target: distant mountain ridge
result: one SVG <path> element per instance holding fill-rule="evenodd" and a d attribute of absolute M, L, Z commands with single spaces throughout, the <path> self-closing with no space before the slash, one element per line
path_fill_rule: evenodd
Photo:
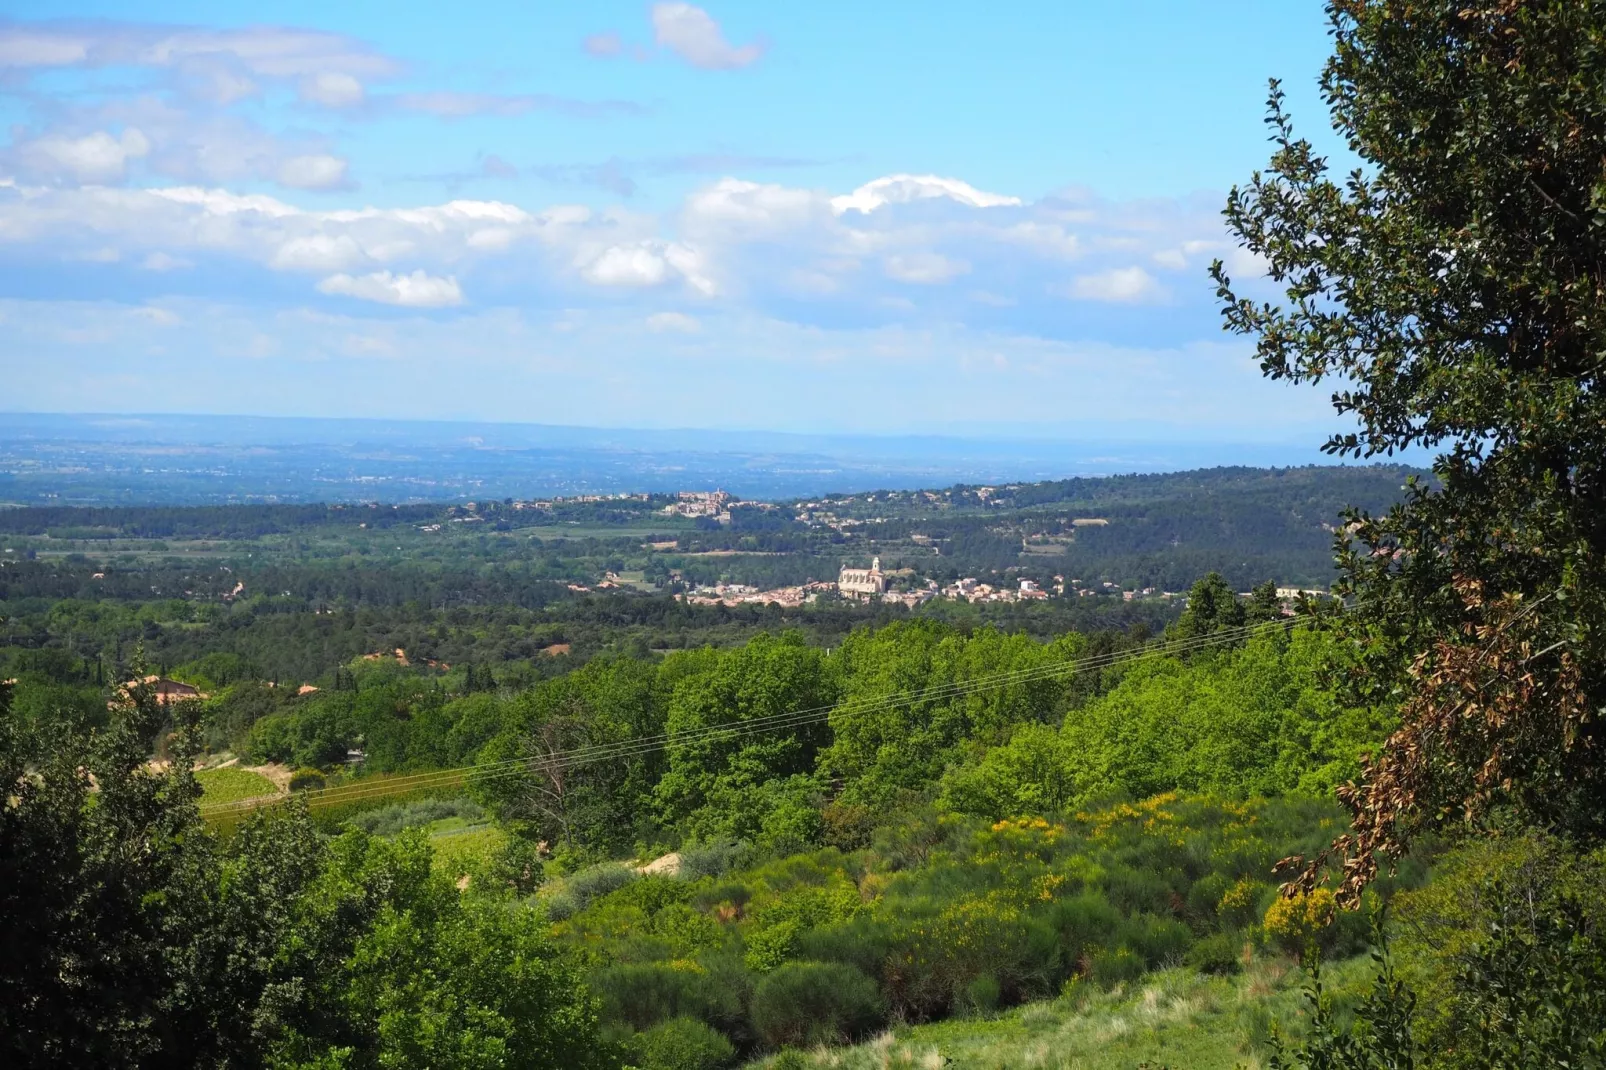
<path fill-rule="evenodd" d="M 237 416 L 0 413 L 0 503 L 84 505 L 347 501 L 405 502 L 722 488 L 749 498 L 780 499 L 826 493 L 1009 482 L 1038 482 L 1081 476 L 1162 472 L 1224 465 L 1285 466 L 1323 462 L 1315 443 L 1258 442 L 1216 443 L 1118 438 L 1073 440 L 851 435 L 603 428 L 529 424 Z"/>

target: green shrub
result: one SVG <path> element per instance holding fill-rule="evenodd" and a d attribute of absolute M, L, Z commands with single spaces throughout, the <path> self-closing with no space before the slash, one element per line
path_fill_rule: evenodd
<path fill-rule="evenodd" d="M 294 718 L 289 714 L 270 714 L 259 719 L 252 725 L 245 746 L 247 758 L 262 763 L 285 763 L 291 761 L 296 743 Z"/>
<path fill-rule="evenodd" d="M 1209 873 L 1194 883 L 1187 894 L 1187 904 L 1189 912 L 1193 917 L 1208 921 L 1216 918 L 1223 897 L 1232 886 L 1232 882 L 1224 875 L 1219 873 Z"/>
<path fill-rule="evenodd" d="M 699 889 L 693 898 L 693 905 L 702 910 L 709 910 L 725 905 L 733 907 L 738 914 L 752 898 L 752 891 L 747 885 L 737 882 L 726 882 Z"/>
<path fill-rule="evenodd" d="M 870 916 L 860 916 L 841 923 L 808 931 L 799 937 L 795 949 L 800 957 L 815 961 L 837 962 L 853 966 L 871 977 L 878 974 L 893 948 L 894 940 L 886 925 Z"/>
<path fill-rule="evenodd" d="M 1002 993 L 1001 987 L 997 978 L 989 974 L 982 974 L 970 982 L 965 988 L 965 1003 L 974 1014 L 987 1015 L 996 1011 L 999 1005 Z"/>
<path fill-rule="evenodd" d="M 791 957 L 804 924 L 796 918 L 786 918 L 776 923 L 755 929 L 747 935 L 745 960 L 747 967 L 757 972 L 765 972 L 775 968 Z"/>
<path fill-rule="evenodd" d="M 1082 956 L 1084 949 L 1106 942 L 1120 920 L 1120 914 L 1099 891 L 1087 890 L 1075 896 L 1057 900 L 1050 905 L 1045 920 L 1059 932 L 1061 943 L 1069 960 L 1074 961 Z"/>
<path fill-rule="evenodd" d="M 730 839 L 718 839 L 704 843 L 681 847 L 678 876 L 686 880 L 696 880 L 703 877 L 718 877 L 735 868 L 749 858 L 752 852 L 750 846 L 742 841 Z"/>
<path fill-rule="evenodd" d="M 580 870 L 567 878 L 565 884 L 566 893 L 574 902 L 577 910 L 582 910 L 593 901 L 614 892 L 640 877 L 640 873 L 624 863 L 610 862 Z"/>
<path fill-rule="evenodd" d="M 740 981 L 732 985 L 729 978 L 695 968 L 678 968 L 667 963 L 619 963 L 597 971 L 590 976 L 590 986 L 602 1000 L 606 1020 L 626 1023 L 641 1031 L 670 1019 L 692 1017 L 711 1024 L 732 1024 L 742 1020 Z"/>
<path fill-rule="evenodd" d="M 569 919 L 579 912 L 579 906 L 574 898 L 566 893 L 560 892 L 542 898 L 539 902 L 544 909 L 549 922 L 561 922 Z"/>
<path fill-rule="evenodd" d="M 1101 949 L 1091 954 L 1091 979 L 1098 985 L 1107 987 L 1137 979 L 1146 972 L 1146 965 L 1141 956 L 1128 947 L 1122 946 L 1112 949 Z"/>
<path fill-rule="evenodd" d="M 1216 933 L 1197 941 L 1184 955 L 1184 964 L 1205 973 L 1227 975 L 1238 971 L 1240 964 L 1238 954 L 1241 941 L 1228 933 Z"/>
<path fill-rule="evenodd" d="M 1118 926 L 1118 942 L 1138 955 L 1148 969 L 1179 963 L 1194 940 L 1193 932 L 1184 924 L 1174 919 L 1145 914 L 1136 914 Z"/>
<path fill-rule="evenodd" d="M 759 982 L 752 999 L 752 1020 L 760 1036 L 771 1046 L 831 1044 L 847 1041 L 880 1023 L 883 1014 L 882 1001 L 874 983 L 857 969 L 838 963 L 794 962 L 781 965 Z"/>
<path fill-rule="evenodd" d="M 640 1070 L 722 1070 L 734 1062 L 737 1050 L 723 1034 L 695 1018 L 677 1017 L 663 1022 L 634 1037 L 633 1046 Z"/>
<path fill-rule="evenodd" d="M 1161 911 L 1169 907 L 1172 890 L 1168 882 L 1160 875 L 1152 871 L 1135 869 L 1124 866 L 1110 867 L 1104 879 L 1104 891 L 1110 903 L 1124 912 Z"/>
<path fill-rule="evenodd" d="M 683 882 L 673 878 L 656 875 L 641 875 L 638 879 L 630 880 L 612 894 L 609 905 L 627 905 L 639 907 L 649 915 L 655 915 L 668 906 L 687 902 L 691 897 L 691 889 Z"/>
<path fill-rule="evenodd" d="M 326 779 L 323 773 L 317 769 L 303 768 L 295 771 L 289 780 L 289 790 L 293 792 L 313 790 L 320 790 L 326 786 Z"/>
<path fill-rule="evenodd" d="M 488 882 L 499 889 L 506 889 L 519 896 L 531 895 L 543 882 L 545 874 L 538 843 L 527 836 L 506 835 L 492 853 L 485 866 L 485 876 Z"/>

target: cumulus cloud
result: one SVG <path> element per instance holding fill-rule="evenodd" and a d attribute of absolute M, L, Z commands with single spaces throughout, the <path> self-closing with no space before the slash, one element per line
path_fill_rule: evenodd
<path fill-rule="evenodd" d="M 672 52 L 691 65 L 702 69 L 723 70 L 747 67 L 761 58 L 765 51 L 764 43 L 756 42 L 737 47 L 727 41 L 717 21 L 702 8 L 683 2 L 654 3 L 650 13 L 656 44 Z"/>
<path fill-rule="evenodd" d="M 908 203 L 942 197 L 970 207 L 984 208 L 1006 206 L 1020 206 L 1020 198 L 982 191 L 960 180 L 931 175 L 918 176 L 905 174 L 897 174 L 876 179 L 859 187 L 849 194 L 832 198 L 830 204 L 837 214 L 854 211 L 867 214 L 887 205 Z"/>
<path fill-rule="evenodd" d="M 669 276 L 670 270 L 666 258 L 645 244 L 632 247 L 613 247 L 605 250 L 582 269 L 582 275 L 591 282 L 605 286 L 640 287 L 661 285 Z"/>
<path fill-rule="evenodd" d="M 324 138 L 302 133 L 283 135 L 269 132 L 250 118 L 209 106 L 198 111 L 175 100 L 146 92 L 135 96 L 53 106 L 40 112 L 50 123 L 37 133 L 21 125 L 12 129 L 12 146 L 0 150 L 0 172 L 56 184 L 75 183 L 102 185 L 127 181 L 137 169 L 140 175 L 192 183 L 215 185 L 245 181 L 275 182 L 295 188 L 319 188 L 346 185 L 342 163 L 338 176 L 328 161 L 338 159 Z"/>
<path fill-rule="evenodd" d="M 396 306 L 420 308 L 436 308 L 460 305 L 463 301 L 463 294 L 455 277 L 433 277 L 420 269 L 406 275 L 397 275 L 384 271 L 355 277 L 348 274 L 337 274 L 324 279 L 317 284 L 317 289 L 325 294 L 346 296 Z"/>
<path fill-rule="evenodd" d="M 268 260 L 268 265 L 274 269 L 318 273 L 330 272 L 352 267 L 370 261 L 370 255 L 356 239 L 348 234 L 329 235 L 316 233 L 286 239 L 274 250 Z"/>
<path fill-rule="evenodd" d="M 1141 267 L 1131 266 L 1075 277 L 1069 288 L 1070 296 L 1080 300 L 1119 303 L 1137 303 L 1154 300 L 1164 295 L 1157 281 Z"/>
<path fill-rule="evenodd" d="M 147 188 L 0 185 L 0 258 L 55 262 L 92 256 L 136 267 L 184 259 L 201 270 L 169 277 L 180 288 L 207 277 L 209 263 L 246 264 L 267 272 L 306 276 L 309 292 L 320 279 L 344 293 L 400 294 L 398 279 L 456 279 L 476 270 L 475 298 L 492 302 L 560 299 L 576 308 L 590 301 L 648 303 L 636 322 L 643 322 L 664 297 L 630 297 L 631 293 L 677 294 L 713 308 L 767 310 L 824 322 L 851 319 L 908 322 L 955 315 L 1032 332 L 1078 331 L 1090 312 L 1065 300 L 1108 306 L 1099 317 L 1133 315 L 1122 308 L 1162 302 L 1213 312 L 1207 287 L 1164 283 L 1168 251 L 1182 251 L 1190 271 L 1225 238 L 1214 202 L 1109 202 L 1080 193 L 1021 203 L 952 178 L 910 184 L 895 174 L 845 193 L 725 177 L 694 190 L 679 205 L 661 213 L 560 204 L 529 208 L 499 200 L 462 199 L 402 207 L 314 210 L 278 196 L 238 193 L 203 184 Z M 338 157 L 280 177 L 314 186 L 342 180 Z M 870 210 L 836 210 L 842 196 L 877 202 Z M 263 292 L 282 296 L 283 284 Z M 512 170 L 498 160 L 486 167 Z"/>
<path fill-rule="evenodd" d="M 129 161 L 145 157 L 150 151 L 150 142 L 138 128 L 128 127 L 117 136 L 105 131 L 98 131 L 79 137 L 49 135 L 23 142 L 16 152 L 23 171 L 38 177 L 57 180 L 65 178 L 84 183 L 99 184 L 118 182 L 125 177 Z"/>
<path fill-rule="evenodd" d="M 690 194 L 682 210 L 682 225 L 689 235 L 705 240 L 748 241 L 785 234 L 803 234 L 812 228 L 816 239 L 829 232 L 819 229 L 831 224 L 828 198 L 817 191 L 725 178 Z"/>

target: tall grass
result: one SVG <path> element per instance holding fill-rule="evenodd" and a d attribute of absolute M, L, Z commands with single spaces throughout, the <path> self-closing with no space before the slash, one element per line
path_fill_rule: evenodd
<path fill-rule="evenodd" d="M 1284 1036 L 1300 1035 L 1303 974 L 1281 959 L 1265 959 L 1234 978 L 1204 976 L 1185 968 L 1152 973 L 1139 982 L 1105 990 L 1074 984 L 1058 999 L 1028 1004 L 999 1015 L 946 1020 L 940 1023 L 896 1028 L 858 1046 L 788 1051 L 747 1064 L 747 1070 L 886 1070 L 933 1067 L 954 1070 L 1127 1070 L 1144 1064 L 1201 1070 L 1258 1070 L 1266 1064 L 1267 1044 L 1273 1019 Z M 1323 967 L 1324 983 L 1337 1002 L 1349 1002 L 1369 985 L 1370 960 L 1360 957 Z"/>

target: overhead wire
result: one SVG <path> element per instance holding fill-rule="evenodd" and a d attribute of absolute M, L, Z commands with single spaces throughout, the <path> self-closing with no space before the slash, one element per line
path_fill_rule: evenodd
<path fill-rule="evenodd" d="M 298 793 L 311 805 L 333 805 L 460 784 L 471 776 L 476 784 L 520 774 L 539 766 L 568 768 L 596 762 L 637 757 L 660 750 L 796 728 L 827 721 L 834 714 L 861 716 L 980 692 L 1021 685 L 1150 658 L 1191 653 L 1240 641 L 1263 629 L 1291 626 L 1290 619 L 1237 627 L 1179 642 L 1163 643 L 1134 650 L 1114 651 L 1073 661 L 1041 665 L 927 687 L 899 696 L 883 697 L 868 703 L 840 702 L 680 731 L 507 759 Z M 201 806 L 203 816 L 246 811 L 283 802 L 285 797 L 275 795 Z"/>

